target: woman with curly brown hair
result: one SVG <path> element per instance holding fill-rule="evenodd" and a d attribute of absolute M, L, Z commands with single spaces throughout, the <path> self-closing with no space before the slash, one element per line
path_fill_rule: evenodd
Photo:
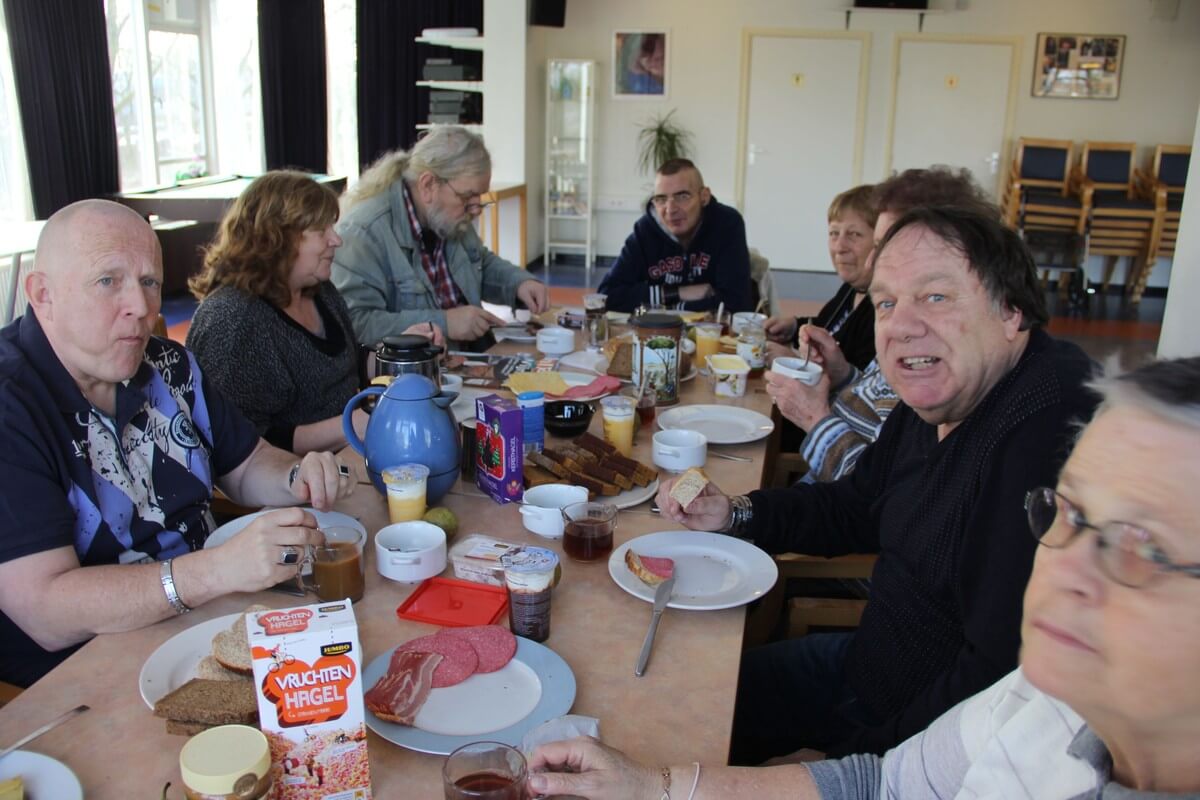
<path fill-rule="evenodd" d="M 224 217 L 215 240 L 207 250 L 202 271 L 188 282 L 193 294 L 201 301 L 188 332 L 187 345 L 196 355 L 208 378 L 246 414 L 268 442 L 300 454 L 313 450 L 335 450 L 345 445 L 341 422 L 343 406 L 358 389 L 358 349 L 346 305 L 329 280 L 333 254 L 342 241 L 333 227 L 339 216 L 338 199 L 331 190 L 300 171 L 273 171 L 260 176 L 237 198 Z M 406 332 L 431 336 L 441 343 L 441 331 L 425 323 Z M 360 436 L 365 429 L 366 415 L 358 410 L 355 417 Z"/>

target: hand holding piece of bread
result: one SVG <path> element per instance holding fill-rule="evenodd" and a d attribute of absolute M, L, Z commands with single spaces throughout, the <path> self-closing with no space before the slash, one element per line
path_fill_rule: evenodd
<path fill-rule="evenodd" d="M 685 471 L 676 481 L 670 491 L 670 497 L 676 501 L 685 512 L 694 499 L 702 493 L 710 481 L 702 470 L 692 467 Z"/>

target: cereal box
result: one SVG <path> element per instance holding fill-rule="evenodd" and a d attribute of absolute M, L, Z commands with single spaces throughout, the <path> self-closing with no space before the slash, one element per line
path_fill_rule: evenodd
<path fill-rule="evenodd" d="M 252 656 L 261 727 L 270 742 L 275 798 L 281 800 L 371 800 L 361 670 L 361 653 L 354 614 L 349 600 L 247 614 L 246 623 Z"/>
<path fill-rule="evenodd" d="M 479 488 L 499 503 L 519 501 L 523 494 L 523 412 L 515 400 L 494 394 L 476 398 L 476 483 Z"/>

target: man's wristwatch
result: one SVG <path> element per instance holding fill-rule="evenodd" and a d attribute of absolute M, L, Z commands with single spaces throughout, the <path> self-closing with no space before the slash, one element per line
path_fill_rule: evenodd
<path fill-rule="evenodd" d="M 753 516 L 753 505 L 748 495 L 738 495 L 730 497 L 731 511 L 730 519 L 723 532 L 739 537 L 745 537 Z"/>

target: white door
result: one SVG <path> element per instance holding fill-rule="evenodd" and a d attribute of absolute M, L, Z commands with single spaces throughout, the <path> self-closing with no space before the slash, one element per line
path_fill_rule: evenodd
<path fill-rule="evenodd" d="M 748 93 L 743 207 L 749 246 L 759 249 L 775 269 L 832 271 L 826 244 L 826 213 L 833 196 L 855 185 L 860 163 L 859 96 L 864 40 L 859 38 L 831 38 L 773 35 L 752 36 Z"/>
<path fill-rule="evenodd" d="M 901 40 L 893 132 L 891 168 L 896 170 L 942 164 L 969 169 L 986 192 L 996 197 L 1006 129 L 1009 90 L 1015 45 L 1004 43 L 981 43 Z"/>

